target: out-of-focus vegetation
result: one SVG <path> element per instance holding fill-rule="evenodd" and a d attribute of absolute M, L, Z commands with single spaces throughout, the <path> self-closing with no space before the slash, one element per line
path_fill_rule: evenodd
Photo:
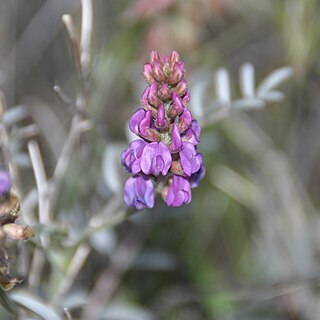
<path fill-rule="evenodd" d="M 65 318 L 138 320 L 259 319 L 320 319 L 319 279 L 320 207 L 320 72 L 319 68 L 320 34 L 320 3 L 316 0 L 133 0 L 93 0 L 92 70 L 85 80 L 89 101 L 83 117 L 90 120 L 90 128 L 75 139 L 70 160 L 63 176 L 58 179 L 60 188 L 51 199 L 50 220 L 39 220 L 34 176 L 28 152 L 28 140 L 35 140 L 39 145 L 47 177 L 55 177 L 56 165 L 77 112 L 67 97 L 63 103 L 52 90 L 55 85 L 61 87 L 70 101 L 75 101 L 80 88 L 66 32 L 61 22 L 62 13 L 74 14 L 76 28 L 80 30 L 80 0 L 18 1 L 0 1 L 0 88 L 5 94 L 8 107 L 4 118 L 9 136 L 9 145 L 18 171 L 17 188 L 21 193 L 22 209 L 20 221 L 33 226 L 35 239 L 23 244 L 7 243 L 11 264 L 11 274 L 25 281 L 8 293 L 2 293 L 0 319 L 15 319 L 14 312 L 22 319 L 60 319 L 66 307 Z M 125 174 L 118 161 L 120 153 L 127 143 L 126 124 L 133 110 L 137 108 L 144 85 L 142 67 L 152 49 L 168 53 L 176 49 L 186 63 L 193 110 L 204 127 L 199 148 L 203 154 L 207 173 L 199 188 L 194 189 L 192 203 L 179 209 L 167 207 L 159 202 L 153 210 L 130 214 L 123 208 L 121 191 Z M 255 72 L 255 89 L 273 71 L 284 66 L 293 68 L 293 76 L 288 80 L 291 68 L 280 69 L 285 83 L 268 95 L 254 96 L 254 106 L 235 111 L 223 109 L 216 97 L 224 97 L 226 87 L 216 89 L 218 80 L 229 76 L 231 83 L 229 106 L 237 102 L 242 95 L 244 79 L 237 75 L 245 62 L 248 73 Z M 43 270 L 38 270 L 33 261 L 40 261 Z"/>

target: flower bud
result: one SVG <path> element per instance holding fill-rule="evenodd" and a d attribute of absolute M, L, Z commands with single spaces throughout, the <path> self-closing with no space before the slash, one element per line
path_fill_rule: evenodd
<path fill-rule="evenodd" d="M 156 62 L 160 62 L 160 57 L 157 51 L 153 50 L 150 55 L 150 63 L 153 64 Z"/>
<path fill-rule="evenodd" d="M 190 111 L 186 108 L 184 108 L 183 111 L 179 117 L 179 121 L 177 125 L 178 125 L 179 132 L 182 133 L 187 130 L 190 126 L 192 121 L 192 116 Z"/>
<path fill-rule="evenodd" d="M 190 98 L 190 92 L 188 89 L 182 99 L 183 105 L 186 106 L 187 106 L 188 102 L 189 104 Z"/>
<path fill-rule="evenodd" d="M 144 65 L 143 74 L 147 82 L 150 84 L 155 81 L 153 77 L 152 65 L 149 63 L 147 63 Z"/>
<path fill-rule="evenodd" d="M 8 224 L 5 224 L 2 228 L 3 230 L 9 238 L 16 240 L 28 240 L 34 235 L 32 229 L 28 226 L 23 226 L 12 223 Z"/>
<path fill-rule="evenodd" d="M 158 93 L 158 86 L 157 82 L 155 82 L 151 84 L 149 88 L 148 99 L 148 101 L 152 106 L 157 107 L 161 104 L 161 100 L 159 99 L 157 95 Z"/>
<path fill-rule="evenodd" d="M 160 62 L 155 62 L 153 66 L 153 75 L 155 79 L 159 82 L 161 82 L 165 80 L 166 78 L 163 71 L 162 66 Z"/>
<path fill-rule="evenodd" d="M 184 75 L 184 63 L 182 62 L 175 62 L 173 66 L 171 75 L 167 78 L 169 84 L 174 85 L 176 84 L 183 79 Z"/>
<path fill-rule="evenodd" d="M 173 124 L 172 128 L 171 143 L 169 147 L 169 148 L 173 153 L 177 152 L 181 149 L 182 143 L 180 134 L 178 128 L 176 124 Z"/>
<path fill-rule="evenodd" d="M 183 105 L 182 101 L 179 96 L 178 96 L 176 92 L 173 91 L 171 96 L 172 98 L 172 105 L 170 108 L 168 113 L 170 117 L 174 117 L 182 113 L 183 109 Z"/>
<path fill-rule="evenodd" d="M 186 80 L 182 79 L 177 85 L 174 90 L 175 90 L 176 93 L 181 97 L 186 94 L 187 90 L 187 84 Z"/>
<path fill-rule="evenodd" d="M 156 114 L 155 126 L 160 129 L 164 129 L 168 128 L 169 124 L 168 120 L 166 119 L 166 115 L 164 106 L 165 105 L 161 104 L 158 109 L 157 116 Z"/>
<path fill-rule="evenodd" d="M 174 63 L 179 61 L 180 59 L 179 53 L 177 51 L 173 51 L 170 56 L 170 62 L 173 66 Z"/>
<path fill-rule="evenodd" d="M 158 94 L 160 99 L 165 102 L 166 101 L 168 101 L 171 97 L 171 92 L 168 86 L 165 82 L 162 82 L 159 89 L 158 90 Z"/>

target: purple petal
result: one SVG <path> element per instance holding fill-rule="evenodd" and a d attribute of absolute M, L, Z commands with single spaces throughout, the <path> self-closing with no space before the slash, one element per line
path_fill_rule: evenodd
<path fill-rule="evenodd" d="M 171 158 L 171 154 L 167 147 L 161 142 L 153 142 L 148 144 L 144 149 L 141 156 L 141 171 L 147 175 L 152 174 L 157 176 L 161 173 L 162 175 L 166 175 L 171 165 L 172 160 Z"/>
<path fill-rule="evenodd" d="M 142 172 L 148 175 L 151 173 L 152 169 L 152 165 L 153 159 L 155 155 L 157 152 L 157 147 L 158 143 L 157 142 L 154 142 L 147 144 L 142 153 L 141 160 L 141 168 Z"/>
<path fill-rule="evenodd" d="M 173 124 L 172 133 L 172 141 L 170 146 L 170 150 L 173 152 L 178 152 L 181 148 L 182 144 L 181 137 L 179 131 L 179 130 L 176 124 Z"/>
<path fill-rule="evenodd" d="M 157 127 L 161 129 L 166 127 L 168 126 L 168 122 L 166 118 L 165 109 L 163 104 L 161 104 L 158 109 L 155 123 Z"/>
<path fill-rule="evenodd" d="M 153 75 L 155 79 L 159 82 L 164 81 L 166 77 L 165 76 L 163 71 L 162 66 L 160 62 L 155 62 L 153 65 Z"/>
<path fill-rule="evenodd" d="M 192 120 L 192 115 L 190 111 L 186 108 L 184 108 L 182 113 L 179 118 L 179 122 L 178 127 L 179 125 L 179 130 L 181 133 L 185 131 L 190 127 Z"/>
<path fill-rule="evenodd" d="M 131 142 L 126 150 L 123 151 L 121 155 L 121 162 L 128 172 L 137 173 L 141 171 L 140 164 L 140 158 L 143 150 L 146 144 L 146 142 L 142 140 L 138 139 Z"/>
<path fill-rule="evenodd" d="M 175 175 L 174 174 L 172 182 L 169 188 L 166 200 L 167 205 L 170 206 L 178 207 L 185 203 L 190 203 L 191 199 L 191 187 L 189 181 L 183 177 Z"/>
<path fill-rule="evenodd" d="M 176 93 L 181 97 L 182 96 L 186 94 L 187 88 L 187 84 L 186 79 L 185 81 L 184 79 L 180 81 L 175 88 Z"/>
<path fill-rule="evenodd" d="M 129 124 L 130 130 L 134 133 L 138 135 L 140 134 L 139 130 L 139 126 L 141 122 L 145 117 L 146 115 L 146 111 L 142 108 L 140 108 L 131 116 Z"/>
<path fill-rule="evenodd" d="M 164 143 L 160 142 L 159 143 L 159 154 L 161 155 L 164 162 L 164 167 L 162 173 L 162 175 L 166 175 L 170 168 L 172 163 L 172 157 L 170 151 L 166 145 Z"/>
<path fill-rule="evenodd" d="M 12 183 L 11 178 L 7 170 L 3 169 L 0 169 L 0 195 L 4 195 L 10 192 L 11 186 L 12 188 Z"/>
<path fill-rule="evenodd" d="M 195 145 L 197 145 L 200 141 L 199 142 L 199 137 L 201 132 L 201 128 L 197 121 L 195 120 L 194 119 L 191 123 L 190 127 L 183 133 L 182 137 L 182 141 L 189 142 Z"/>
<path fill-rule="evenodd" d="M 191 187 L 193 188 L 198 187 L 199 183 L 203 178 L 205 176 L 206 170 L 204 165 L 202 164 L 199 170 L 195 173 L 191 175 L 190 179 Z"/>
<path fill-rule="evenodd" d="M 199 170 L 202 162 L 202 155 L 200 154 L 196 154 L 196 152 L 195 148 L 193 144 L 188 142 L 183 142 L 182 145 L 182 149 L 179 154 L 180 155 L 181 165 L 185 174 L 188 176 L 192 176 L 191 175 Z"/>
<path fill-rule="evenodd" d="M 178 95 L 175 91 L 173 91 L 171 96 L 172 98 L 172 108 L 175 112 L 175 115 L 178 115 L 182 113 L 183 109 L 183 105 L 182 101 Z"/>
<path fill-rule="evenodd" d="M 150 128 L 151 124 L 152 115 L 152 111 L 148 110 L 149 111 L 145 111 L 145 115 L 144 118 L 142 118 L 138 126 L 139 129 L 138 130 L 139 133 L 144 136 L 148 136 L 148 130 L 146 129 Z"/>
<path fill-rule="evenodd" d="M 136 207 L 138 209 L 142 209 L 147 207 L 151 209 L 154 205 L 154 189 L 152 181 L 148 178 L 143 176 L 138 175 L 129 178 L 126 182 L 124 188 L 124 200 L 127 205 Z"/>

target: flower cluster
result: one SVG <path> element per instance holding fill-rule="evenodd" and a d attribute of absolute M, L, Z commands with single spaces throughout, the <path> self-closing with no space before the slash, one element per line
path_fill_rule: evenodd
<path fill-rule="evenodd" d="M 191 188 L 196 187 L 205 174 L 205 170 L 202 160 L 202 154 L 197 152 L 201 128 L 197 121 L 193 119 L 187 105 L 190 100 L 190 93 L 184 76 L 185 72 L 184 62 L 180 60 L 178 53 L 174 50 L 168 58 L 165 54 L 161 56 L 154 50 L 150 56 L 150 62 L 145 64 L 143 74 L 148 84 L 141 98 L 141 106 L 132 116 L 129 123 L 130 130 L 142 139 L 132 141 L 127 149 L 122 152 L 121 159 L 123 166 L 133 175 L 126 182 L 124 188 L 124 199 L 127 205 L 136 207 L 137 209 L 152 208 L 154 204 L 155 190 L 159 191 L 164 201 L 170 206 L 179 207 L 183 204 L 191 202 Z"/>

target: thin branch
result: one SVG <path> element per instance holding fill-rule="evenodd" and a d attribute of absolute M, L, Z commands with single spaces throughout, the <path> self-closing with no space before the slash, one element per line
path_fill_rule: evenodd
<path fill-rule="evenodd" d="M 84 80 L 88 77 L 89 73 L 91 58 L 91 47 L 92 31 L 93 13 L 92 4 L 92 0 L 81 0 L 82 8 L 82 19 L 80 47 L 81 61 L 82 70 Z"/>
<path fill-rule="evenodd" d="M 67 31 L 74 61 L 76 70 L 78 74 L 79 78 L 81 78 L 82 70 L 81 65 L 80 50 L 79 39 L 76 30 L 72 15 L 67 14 L 62 15 L 62 21 Z"/>
<path fill-rule="evenodd" d="M 48 225 L 50 220 L 50 205 L 48 191 L 48 185 L 44 167 L 38 144 L 34 141 L 30 141 L 28 144 L 28 148 L 33 169 L 35 177 L 38 193 L 38 201 L 39 219 L 40 223 L 45 224 L 43 225 Z"/>
<path fill-rule="evenodd" d="M 63 299 L 65 295 L 70 289 L 76 277 L 81 269 L 87 258 L 90 252 L 90 247 L 85 244 L 81 244 L 77 249 L 69 265 L 67 272 L 64 276 L 61 284 L 59 284 L 58 289 L 54 295 L 52 303 L 55 305 L 59 304 Z"/>

